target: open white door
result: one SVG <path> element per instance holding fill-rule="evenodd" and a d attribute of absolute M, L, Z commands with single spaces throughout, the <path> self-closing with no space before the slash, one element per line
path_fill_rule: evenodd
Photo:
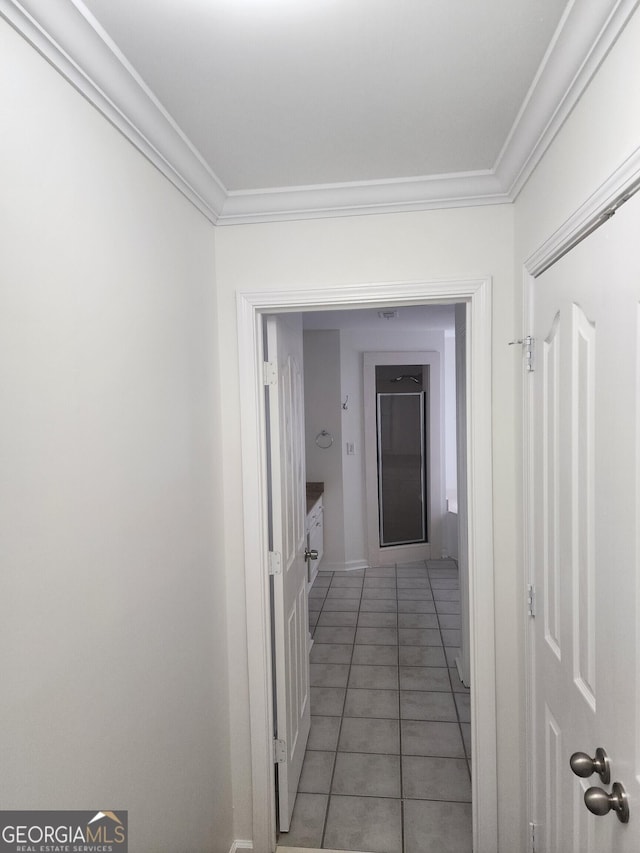
<path fill-rule="evenodd" d="M 305 512 L 306 502 L 302 341 L 302 325 L 300 313 L 266 317 L 267 358 L 272 367 L 269 394 L 269 450 L 270 454 L 272 517 L 273 616 L 279 828 L 283 832 L 289 829 L 310 726 L 309 645 L 305 550 Z"/>
<path fill-rule="evenodd" d="M 639 662 L 638 479 L 640 470 L 638 408 L 639 403 L 640 279 L 640 196 L 622 206 L 614 217 L 537 278 L 533 286 L 535 361 L 532 424 L 534 511 L 533 537 L 536 601 L 534 636 L 535 762 L 536 853 L 635 853 L 639 850 L 640 792 Z M 614 782 L 623 783 L 631 809 L 630 823 L 620 823 L 614 811 L 597 817 L 586 808 L 584 792 L 593 785 L 610 794 Z M 611 780 L 604 784 L 597 774 L 581 779 L 569 767 L 570 756 L 579 750 L 594 758 L 596 747 L 605 748 L 611 762 Z"/>
<path fill-rule="evenodd" d="M 468 353 L 467 334 L 467 305 L 462 303 L 455 306 L 456 429 L 457 464 L 458 555 L 459 578 L 462 610 L 460 654 L 456 658 L 456 665 L 460 679 L 467 687 L 471 684 L 469 606 L 469 545 L 467 475 L 468 465 L 467 430 L 467 357 Z"/>

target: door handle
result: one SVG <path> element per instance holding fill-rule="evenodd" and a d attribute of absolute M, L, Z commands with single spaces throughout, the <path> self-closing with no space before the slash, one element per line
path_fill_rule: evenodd
<path fill-rule="evenodd" d="M 609 794 L 601 788 L 591 787 L 584 793 L 584 801 L 588 810 L 595 815 L 600 816 L 604 816 L 611 810 L 615 811 L 620 822 L 625 823 L 629 822 L 629 810 L 628 799 L 624 788 L 621 783 L 615 782 L 612 787 L 612 792 Z"/>
<path fill-rule="evenodd" d="M 576 752 L 571 755 L 570 760 L 570 767 L 574 774 L 582 778 L 587 778 L 596 772 L 599 776 L 603 784 L 609 784 L 610 780 L 610 762 L 606 752 L 603 748 L 597 747 L 594 758 L 592 758 L 584 752 Z"/>
<path fill-rule="evenodd" d="M 305 561 L 314 560 L 318 560 L 318 551 L 314 549 L 310 550 L 305 548 L 304 554 L 305 558 Z"/>

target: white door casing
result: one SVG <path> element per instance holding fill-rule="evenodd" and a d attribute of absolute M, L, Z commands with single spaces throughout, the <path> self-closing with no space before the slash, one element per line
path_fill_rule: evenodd
<path fill-rule="evenodd" d="M 467 488 L 469 511 L 469 599 L 471 663 L 473 836 L 475 853 L 494 853 L 498 849 L 494 605 L 493 546 L 493 506 L 486 496 L 492 494 L 491 397 L 491 279 L 483 279 L 422 282 L 398 282 L 298 290 L 241 292 L 237 293 L 243 499 L 243 527 L 251 744 L 253 836 L 253 853 L 271 853 L 275 848 L 275 794 L 273 780 L 273 717 L 271 683 L 271 632 L 268 573 L 268 490 L 266 474 L 265 414 L 264 405 L 262 315 L 295 311 L 466 302 L 468 339 L 467 368 L 468 429 L 466 439 L 469 463 Z"/>
<path fill-rule="evenodd" d="M 371 566 L 441 557 L 441 527 L 445 509 L 443 466 L 444 458 L 441 448 L 441 390 L 440 355 L 437 351 L 408 352 L 364 352 L 364 414 L 367 546 Z M 418 364 L 429 367 L 427 468 L 429 480 L 427 487 L 427 543 L 386 547 L 381 547 L 380 542 L 376 414 L 375 365 L 397 365 Z"/>
<path fill-rule="evenodd" d="M 640 802 L 640 739 L 638 726 L 640 581 L 638 554 L 640 458 L 638 416 L 640 397 L 640 196 L 621 207 L 613 218 L 529 284 L 529 326 L 535 339 L 535 370 L 530 379 L 529 475 L 533 496 L 529 525 L 529 558 L 536 595 L 536 613 L 531 626 L 532 762 L 535 779 L 531 808 L 536 827 L 536 850 L 551 853 L 629 853 L 638 849 L 637 813 Z M 593 755 L 597 747 L 604 747 L 612 762 L 612 782 L 621 782 L 629 794 L 632 811 L 630 824 L 621 824 L 613 813 L 597 818 L 584 805 L 584 791 L 593 785 L 611 791 L 596 775 L 581 780 L 570 771 L 569 756 L 577 750 Z M 541 269 L 545 261 L 540 255 L 535 261 Z"/>
<path fill-rule="evenodd" d="M 304 555 L 306 540 L 305 522 L 306 512 L 302 329 L 301 315 L 266 316 L 267 357 L 276 380 L 268 384 L 269 404 L 269 451 L 271 472 L 272 548 L 276 570 L 273 576 L 273 635 L 276 703 L 276 736 L 280 751 L 277 767 L 279 828 L 282 832 L 289 830 L 310 727 L 309 646 L 307 600 L 307 569 Z"/>
<path fill-rule="evenodd" d="M 460 654 L 456 660 L 459 677 L 464 684 L 470 686 L 469 606 L 468 503 L 467 491 L 465 487 L 467 480 L 467 448 L 465 437 L 467 433 L 466 368 L 466 354 L 467 350 L 466 331 L 467 316 L 463 305 L 455 305 L 456 388 L 456 426 L 458 517 L 458 564 L 462 614 L 461 627 L 461 647 Z"/>

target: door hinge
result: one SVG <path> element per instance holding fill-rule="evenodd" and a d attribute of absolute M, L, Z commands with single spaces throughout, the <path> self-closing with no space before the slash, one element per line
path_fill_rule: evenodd
<path fill-rule="evenodd" d="M 282 763 L 286 762 L 287 753 L 286 746 L 286 742 L 280 739 L 274 738 L 273 743 L 273 757 L 274 763 Z"/>
<path fill-rule="evenodd" d="M 277 385 L 278 374 L 277 371 L 277 364 L 274 362 L 265 361 L 263 369 L 264 379 L 265 386 L 272 386 Z"/>
<path fill-rule="evenodd" d="M 535 586 L 531 584 L 527 584 L 527 611 L 529 616 L 534 617 L 536 616 Z"/>
<path fill-rule="evenodd" d="M 525 363 L 527 372 L 534 372 L 534 356 L 535 338 L 529 335 L 523 338 L 509 342 L 509 346 L 516 345 L 522 345 L 525 359 Z"/>
<path fill-rule="evenodd" d="M 268 551 L 268 575 L 278 575 L 282 574 L 282 561 L 280 552 L 272 551 Z"/>
<path fill-rule="evenodd" d="M 530 853 L 535 853 L 536 849 L 536 824 L 533 822 L 529 822 L 529 847 Z"/>

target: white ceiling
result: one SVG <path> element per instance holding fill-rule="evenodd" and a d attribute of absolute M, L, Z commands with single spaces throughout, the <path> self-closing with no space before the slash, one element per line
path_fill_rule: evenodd
<path fill-rule="evenodd" d="M 214 223 L 224 224 L 512 202 L 519 192 L 632 13 L 639 0 L 0 0 L 0 13 Z"/>
<path fill-rule="evenodd" d="M 229 191 L 392 179 L 493 169 L 566 5 L 564 0 L 317 0 L 83 0 Z"/>

